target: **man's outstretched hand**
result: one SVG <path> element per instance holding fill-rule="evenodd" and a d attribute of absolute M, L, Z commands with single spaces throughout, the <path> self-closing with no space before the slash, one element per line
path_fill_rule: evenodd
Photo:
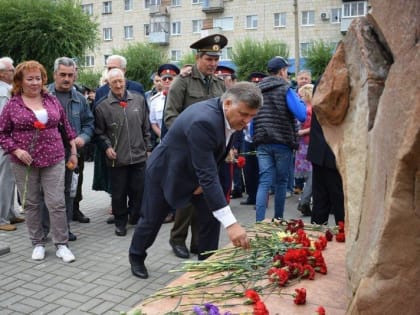
<path fill-rule="evenodd" d="M 249 238 L 248 240 L 247 234 L 244 228 L 238 223 L 235 223 L 227 227 L 227 232 L 230 239 L 232 243 L 235 247 L 241 247 L 245 249 L 249 249 L 250 247 Z"/>

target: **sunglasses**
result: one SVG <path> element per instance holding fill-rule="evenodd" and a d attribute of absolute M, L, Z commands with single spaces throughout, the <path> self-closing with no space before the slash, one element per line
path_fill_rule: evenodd
<path fill-rule="evenodd" d="M 168 77 L 170 76 L 161 78 L 162 81 L 172 81 L 173 79 L 173 77 Z"/>

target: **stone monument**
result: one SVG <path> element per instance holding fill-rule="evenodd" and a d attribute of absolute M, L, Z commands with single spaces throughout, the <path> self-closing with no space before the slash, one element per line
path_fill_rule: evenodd
<path fill-rule="evenodd" d="M 336 155 L 337 165 L 343 180 L 346 215 L 346 265 L 350 303 L 346 314 L 417 314 L 420 296 L 420 0 L 385 1 L 370 0 L 371 7 L 368 15 L 353 22 L 322 77 L 313 99 L 314 109 L 321 124 L 327 141 Z"/>

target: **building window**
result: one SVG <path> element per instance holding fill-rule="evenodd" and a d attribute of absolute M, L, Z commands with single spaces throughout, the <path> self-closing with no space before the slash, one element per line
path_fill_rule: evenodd
<path fill-rule="evenodd" d="M 192 0 L 192 4 L 199 4 L 203 3 L 203 0 Z"/>
<path fill-rule="evenodd" d="M 192 20 L 192 32 L 195 33 L 200 33 L 203 25 L 203 21 L 201 20 Z"/>
<path fill-rule="evenodd" d="M 222 51 L 222 53 L 220 57 L 221 60 L 231 60 L 232 58 L 232 51 L 233 53 L 232 47 L 225 47 Z"/>
<path fill-rule="evenodd" d="M 104 41 L 108 41 L 112 40 L 112 28 L 103 28 L 103 37 Z"/>
<path fill-rule="evenodd" d="M 280 13 L 274 13 L 274 27 L 286 27 L 286 13 L 284 12 Z"/>
<path fill-rule="evenodd" d="M 234 22 L 233 17 L 226 17 L 224 18 L 214 19 L 213 22 L 213 27 L 218 27 L 222 29 L 223 30 L 233 30 L 234 28 Z"/>
<path fill-rule="evenodd" d="M 102 13 L 105 14 L 111 14 L 112 12 L 112 1 L 107 1 L 103 2 L 103 8 Z"/>
<path fill-rule="evenodd" d="M 171 35 L 180 35 L 181 33 L 181 22 L 172 22 L 171 25 Z"/>
<path fill-rule="evenodd" d="M 85 59 L 84 64 L 85 67 L 93 67 L 95 65 L 94 60 L 94 56 L 88 55 L 86 55 L 84 59 Z"/>
<path fill-rule="evenodd" d="M 181 50 L 171 50 L 170 57 L 171 61 L 179 61 L 181 58 Z"/>
<path fill-rule="evenodd" d="M 144 34 L 145 36 L 149 36 L 150 32 L 150 24 L 144 24 Z"/>
<path fill-rule="evenodd" d="M 343 17 L 351 17 L 364 16 L 366 13 L 366 1 L 356 1 L 352 2 L 348 2 L 343 4 Z"/>
<path fill-rule="evenodd" d="M 110 55 L 104 55 L 104 63 L 105 67 L 106 65 L 107 60 Z"/>
<path fill-rule="evenodd" d="M 256 15 L 248 15 L 250 16 L 246 16 L 246 29 L 256 29 L 258 26 L 258 16 Z"/>
<path fill-rule="evenodd" d="M 86 4 L 81 6 L 83 12 L 90 16 L 94 15 L 93 14 L 93 4 Z"/>
<path fill-rule="evenodd" d="M 133 26 L 124 26 L 124 39 L 129 40 L 129 39 L 133 39 Z"/>
<path fill-rule="evenodd" d="M 152 6 L 157 6 L 161 5 L 161 0 L 145 0 L 145 8 L 150 8 Z"/>
<path fill-rule="evenodd" d="M 309 53 L 309 51 L 312 47 L 312 43 L 300 43 L 300 57 L 307 57 Z"/>
<path fill-rule="evenodd" d="M 124 0 L 124 9 L 125 11 L 129 11 L 133 10 L 133 0 Z"/>
<path fill-rule="evenodd" d="M 302 23 L 300 24 L 308 26 L 309 25 L 314 25 L 315 23 L 315 11 L 302 11 Z"/>
<path fill-rule="evenodd" d="M 341 21 L 341 8 L 335 8 L 331 9 L 331 23 L 340 23 Z"/>
<path fill-rule="evenodd" d="M 171 6 L 181 6 L 181 0 L 171 0 Z"/>

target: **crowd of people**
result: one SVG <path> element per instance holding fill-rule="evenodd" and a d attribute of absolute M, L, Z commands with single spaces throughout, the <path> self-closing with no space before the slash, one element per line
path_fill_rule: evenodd
<path fill-rule="evenodd" d="M 92 189 L 109 192 L 111 203 L 107 223 L 115 225 L 115 234 L 123 238 L 127 233 L 127 224 L 136 225 L 128 255 L 133 275 L 143 279 L 149 277 L 145 262 L 148 249 L 154 242 L 162 224 L 173 222 L 169 242 L 176 256 L 184 258 L 197 253 L 199 261 L 208 258 L 207 252 L 218 248 L 220 225 L 225 228 L 234 246 L 249 248 L 249 240 L 246 232 L 232 213 L 229 201 L 246 193 L 247 197 L 241 204 L 256 207 L 256 222 L 265 220 L 270 194 L 274 194 L 274 214 L 269 218 L 283 218 L 285 199 L 291 191 L 302 192 L 297 210 L 316 224 L 326 224 L 330 213 L 334 214 L 336 223 L 345 219 L 341 178 L 335 166 L 335 159 L 323 136 L 322 130 L 312 110 L 311 100 L 314 89 L 309 70 L 298 72 L 296 87 L 292 87 L 289 77 L 287 59 L 276 56 L 267 61 L 267 72 L 252 72 L 247 81 L 238 82 L 234 66 L 219 61 L 221 53 L 228 41 L 224 35 L 216 34 L 202 38 L 189 46 L 196 51 L 195 64 L 179 67 L 173 64 L 163 63 L 151 77 L 153 88 L 146 92 L 140 83 L 126 79 L 127 60 L 122 56 L 114 55 L 107 58 L 103 85 L 82 95 L 77 86 L 77 65 L 72 58 L 58 57 L 54 64 L 53 83 L 49 84 L 44 66 L 36 61 L 24 61 L 15 68 L 9 56 L 0 59 L 0 215 L 0 230 L 9 231 L 16 229 L 13 224 L 25 221 L 33 247 L 32 260 L 45 259 L 47 236 L 51 236 L 58 257 L 67 263 L 76 260 L 68 244 L 78 238 L 70 230 L 70 221 L 91 222 L 80 209 L 84 162 L 94 160 L 94 175 Z M 25 217 L 14 208 L 15 184 Z M 241 156 L 246 160 L 245 167 L 237 162 Z M 190 231 L 191 242 L 188 247 L 185 242 Z"/>

